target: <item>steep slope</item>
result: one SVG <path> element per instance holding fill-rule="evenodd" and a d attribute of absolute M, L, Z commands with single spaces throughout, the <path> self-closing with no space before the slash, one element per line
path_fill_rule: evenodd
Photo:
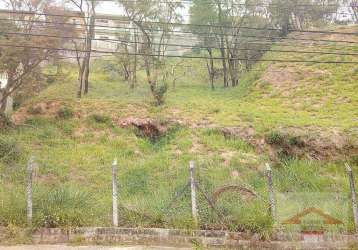
<path fill-rule="evenodd" d="M 358 105 L 358 65 L 269 62 L 258 63 L 251 72 L 244 75 L 238 88 L 210 90 L 202 62 L 195 60 L 187 61 L 188 67 L 182 68 L 175 88 L 170 88 L 164 105 L 160 107 L 151 106 L 148 89 L 144 82 L 144 73 L 140 73 L 138 86 L 133 90 L 124 82 L 102 68 L 108 61 L 103 59 L 94 63 L 90 95 L 80 100 L 75 99 L 76 74 L 70 64 L 64 68 L 66 77 L 52 85 L 28 102 L 11 117 L 17 126 L 2 131 L 0 138 L 0 168 L 3 178 L 0 187 L 0 225 L 25 225 L 24 187 L 26 163 L 30 155 L 34 155 L 38 164 L 35 197 L 36 208 L 35 221 L 38 226 L 58 226 L 109 225 L 111 210 L 111 163 L 116 156 L 119 162 L 119 176 L 121 203 L 121 225 L 130 226 L 193 227 L 187 193 L 170 208 L 167 207 L 175 193 L 180 191 L 188 178 L 188 161 L 195 160 L 197 164 L 197 176 L 204 190 L 210 194 L 224 185 L 241 185 L 249 188 L 262 197 L 266 197 L 266 183 L 264 173 L 264 162 L 273 161 L 276 192 L 348 192 L 341 160 L 347 160 L 357 165 Z M 265 208 L 266 198 L 242 202 L 246 197 L 235 193 L 222 197 L 218 205 L 229 219 L 225 227 L 235 230 L 268 231 L 272 225 Z M 357 56 L 317 55 L 297 53 L 271 53 L 266 54 L 264 59 L 332 61 L 347 60 L 358 61 Z M 210 209 L 203 196 L 199 196 L 201 227 L 223 227 L 215 212 Z M 322 43 L 305 42 L 301 45 L 290 42 L 290 46 L 277 46 L 273 49 L 317 51 L 337 50 L 341 45 L 333 43 L 328 47 Z M 358 41 L 358 36 L 344 36 L 313 34 L 302 38 Z M 349 43 L 343 50 L 358 53 L 358 46 Z M 358 29 L 354 27 L 337 30 L 349 32 Z M 339 209 L 332 210 L 332 214 L 339 214 Z M 296 39 L 303 34 L 292 34 Z"/>

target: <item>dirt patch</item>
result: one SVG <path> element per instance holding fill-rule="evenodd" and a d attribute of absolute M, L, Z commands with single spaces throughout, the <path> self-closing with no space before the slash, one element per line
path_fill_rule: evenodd
<path fill-rule="evenodd" d="M 251 127 L 225 127 L 221 128 L 217 128 L 226 138 L 237 137 L 243 140 L 253 146 L 259 151 L 262 152 L 264 149 L 265 143 L 264 139 L 257 136 L 255 129 Z"/>
<path fill-rule="evenodd" d="M 297 72 L 294 67 L 288 67 L 282 70 L 278 69 L 276 65 L 270 65 L 267 69 L 265 73 L 263 75 L 262 80 L 271 84 L 275 89 L 282 90 L 282 88 L 289 86 L 292 88 L 296 87 L 300 84 L 298 82 L 301 78 L 302 80 L 302 75 Z"/>
<path fill-rule="evenodd" d="M 335 129 L 326 130 L 310 129 L 308 128 L 304 130 L 300 128 L 288 128 L 279 130 L 279 132 L 284 139 L 281 143 L 275 144 L 269 144 L 271 157 L 278 156 L 281 154 L 303 158 L 322 160 L 342 160 L 358 154 L 358 142 L 357 137 L 340 132 Z"/>
<path fill-rule="evenodd" d="M 123 128 L 133 127 L 137 129 L 137 135 L 146 137 L 151 139 L 155 139 L 167 133 L 168 129 L 168 122 L 161 122 L 157 120 L 149 118 L 138 118 L 130 117 L 128 118 L 122 119 L 116 122 L 117 126 L 119 126 Z"/>
<path fill-rule="evenodd" d="M 276 93 L 280 93 L 283 97 L 295 96 L 295 92 L 304 85 L 300 82 L 305 79 L 312 78 L 320 78 L 326 76 L 331 73 L 323 70 L 313 70 L 302 68 L 299 70 L 297 70 L 297 67 L 291 67 L 279 68 L 276 63 L 272 65 L 268 66 L 267 70 L 263 74 L 261 80 L 262 83 L 268 83 L 273 88 L 273 92 L 269 94 Z M 319 81 L 312 81 L 310 87 L 311 89 L 313 84 L 319 85 Z"/>
<path fill-rule="evenodd" d="M 25 106 L 20 109 L 12 115 L 11 119 L 14 124 L 17 125 L 21 125 L 30 117 L 34 116 L 53 117 L 51 118 L 57 117 L 60 110 L 65 106 L 64 103 L 56 101 L 49 101 L 47 102 L 42 102 L 30 105 Z M 80 114 L 75 112 L 74 116 L 79 118 Z"/>
<path fill-rule="evenodd" d="M 216 128 L 226 137 L 236 137 L 241 139 L 253 146 L 258 153 L 267 152 L 272 160 L 276 161 L 284 157 L 291 157 L 321 160 L 342 160 L 358 154 L 358 139 L 357 135 L 347 133 L 343 133 L 335 129 L 325 130 L 321 130 L 318 128 L 284 128 L 276 130 L 263 137 L 256 134 L 255 130 L 253 128 L 228 127 L 224 128 Z"/>

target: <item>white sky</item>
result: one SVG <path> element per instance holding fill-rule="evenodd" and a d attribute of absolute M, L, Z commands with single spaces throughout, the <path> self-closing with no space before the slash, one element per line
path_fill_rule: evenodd
<path fill-rule="evenodd" d="M 105 14 L 118 14 L 121 10 L 118 5 L 117 3 L 113 2 L 101 2 L 97 8 L 96 9 L 98 13 Z M 6 8 L 6 5 L 4 0 L 0 0 L 0 8 Z M 68 4 L 65 6 L 70 7 L 71 7 L 71 4 Z"/>
<path fill-rule="evenodd" d="M 120 9 L 116 3 L 112 2 L 102 2 L 97 8 L 98 13 L 109 14 L 118 14 L 119 11 L 120 13 Z M 2 0 L 0 0 L 0 8 L 4 9 L 6 6 L 5 2 Z M 65 5 L 69 7 L 71 6 L 69 5 Z"/>

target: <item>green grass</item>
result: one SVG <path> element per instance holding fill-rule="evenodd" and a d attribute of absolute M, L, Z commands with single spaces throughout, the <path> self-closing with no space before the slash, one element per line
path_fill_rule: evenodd
<path fill-rule="evenodd" d="M 165 227 L 195 228 L 190 216 L 190 195 L 188 191 L 168 210 L 166 209 L 176 192 L 179 192 L 189 179 L 188 163 L 191 159 L 196 161 L 196 176 L 202 188 L 209 194 L 223 185 L 245 185 L 261 195 L 262 199 L 244 203 L 238 193 L 226 194 L 219 200 L 218 208 L 227 218 L 226 225 L 232 230 L 250 230 L 264 233 L 270 231 L 271 223 L 266 210 L 267 203 L 266 182 L 263 165 L 267 157 L 257 154 L 253 148 L 239 139 L 227 139 L 216 131 L 205 129 L 190 129 L 183 127 L 175 128 L 166 136 L 155 142 L 137 136 L 130 130 L 117 128 L 111 125 L 88 124 L 86 130 L 76 136 L 76 132 L 68 133 L 66 127 L 79 127 L 80 121 L 65 120 L 59 123 L 49 117 L 30 121 L 37 128 L 21 127 L 3 134 L 4 137 L 11 138 L 23 149 L 22 156 L 15 164 L 0 164 L 2 176 L 0 211 L 0 223 L 4 225 L 25 225 L 25 200 L 26 160 L 31 155 L 35 155 L 37 166 L 34 181 L 35 226 L 109 226 L 111 222 L 111 164 L 114 158 L 118 158 L 118 182 L 120 193 L 120 221 L 122 226 Z M 277 165 L 274 172 L 275 189 L 280 193 L 291 192 L 329 192 L 348 193 L 348 186 L 342 164 L 296 161 L 291 161 Z M 216 213 L 212 211 L 204 198 L 200 193 L 198 204 L 200 213 L 201 225 L 220 225 L 220 221 Z M 231 175 L 235 170 L 239 173 L 238 177 Z"/>
<path fill-rule="evenodd" d="M 114 158 L 118 158 L 118 182 L 120 193 L 120 222 L 122 226 L 195 228 L 190 215 L 190 193 L 186 192 L 168 211 L 167 207 L 174 196 L 187 183 L 189 174 L 188 165 L 190 160 L 196 160 L 196 176 L 204 190 L 209 194 L 223 185 L 243 185 L 251 188 L 262 197 L 247 201 L 242 195 L 235 193 L 225 193 L 216 205 L 226 218 L 225 225 L 232 230 L 246 230 L 268 234 L 273 228 L 272 222 L 267 213 L 267 192 L 264 163 L 271 160 L 267 153 L 260 153 L 252 146 L 238 138 L 227 138 L 212 127 L 252 127 L 258 136 L 269 135 L 272 140 L 276 140 L 274 132 L 282 128 L 297 128 L 307 132 L 336 131 L 353 136 L 358 125 L 358 96 L 356 90 L 358 86 L 358 69 L 351 65 L 258 63 L 252 72 L 243 75 L 237 88 L 221 88 L 221 78 L 216 81 L 215 92 L 210 89 L 203 62 L 196 60 L 185 61 L 188 68 L 178 68 L 179 78 L 174 89 L 170 78 L 166 80 L 169 88 L 164 106 L 154 106 L 143 72 L 139 72 L 137 86 L 133 90 L 116 74 L 110 74 L 101 68 L 107 63 L 103 60 L 94 62 L 89 95 L 80 100 L 76 100 L 76 73 L 71 64 L 64 67 L 66 79 L 58 80 L 25 104 L 25 109 L 38 102 L 50 101 L 62 103 L 61 113 L 50 116 L 29 116 L 23 125 L 0 132 L 0 225 L 25 226 L 25 195 L 26 163 L 30 156 L 35 156 L 37 165 L 34 183 L 35 226 L 107 226 L 111 224 L 111 164 Z M 274 179 L 275 189 L 279 194 L 302 192 L 348 194 L 348 185 L 342 162 L 323 162 L 292 159 L 274 164 Z M 179 121 L 182 125 L 174 126 L 162 137 L 152 140 L 137 135 L 133 129 L 119 127 L 118 120 L 128 117 L 143 118 L 151 117 L 160 121 L 173 120 Z M 209 206 L 203 195 L 199 194 L 198 201 L 201 227 L 220 227 L 222 222 L 217 215 Z M 313 59 L 336 60 L 333 56 L 317 58 L 303 55 L 285 54 L 279 57 L 285 59 Z M 296 72 L 287 76 L 288 82 L 278 80 L 282 73 L 266 72 L 267 68 L 271 71 Z M 265 58 L 273 58 L 278 55 L 266 54 Z M 353 161 L 354 171 L 358 167 Z M 171 61 L 164 68 L 170 68 Z"/>

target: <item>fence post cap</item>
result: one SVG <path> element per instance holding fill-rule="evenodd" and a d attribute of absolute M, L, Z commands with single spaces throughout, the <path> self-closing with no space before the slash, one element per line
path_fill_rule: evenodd
<path fill-rule="evenodd" d="M 118 163 L 118 161 L 116 157 L 113 161 L 113 165 L 117 165 Z"/>
<path fill-rule="evenodd" d="M 271 166 L 270 167 L 269 163 L 265 163 L 266 169 L 266 171 L 272 171 Z"/>
<path fill-rule="evenodd" d="M 352 172 L 352 169 L 348 163 L 345 163 L 346 170 L 349 172 Z"/>

